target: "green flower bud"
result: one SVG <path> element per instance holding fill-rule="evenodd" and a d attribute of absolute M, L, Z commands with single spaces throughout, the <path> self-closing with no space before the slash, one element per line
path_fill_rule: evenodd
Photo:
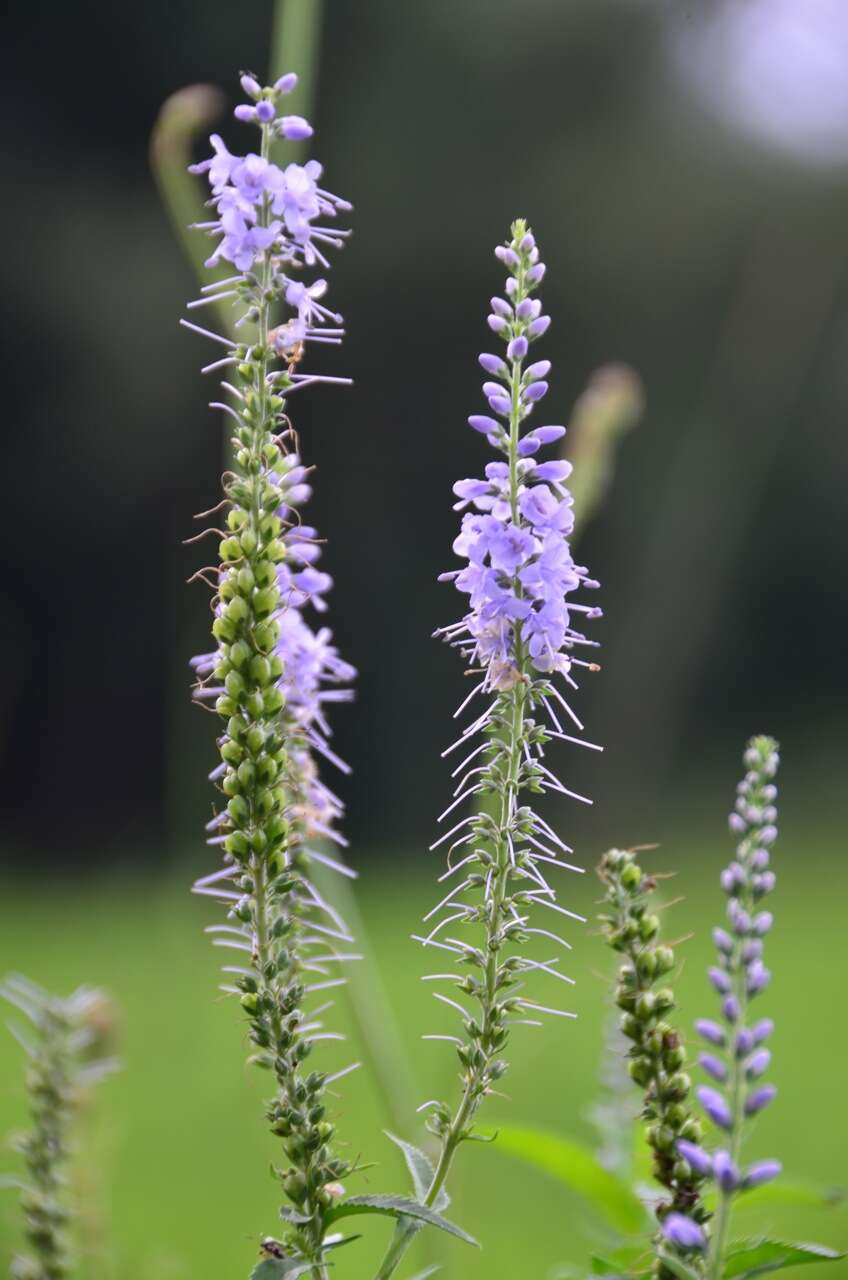
<path fill-rule="evenodd" d="M 624 888 L 630 892 L 636 891 L 640 884 L 642 879 L 642 872 L 637 864 L 631 862 L 622 869 L 620 877 L 621 883 Z"/>
<path fill-rule="evenodd" d="M 648 941 L 656 936 L 659 931 L 660 925 L 659 918 L 653 914 L 642 916 L 638 927 L 639 935 L 644 941 Z"/>

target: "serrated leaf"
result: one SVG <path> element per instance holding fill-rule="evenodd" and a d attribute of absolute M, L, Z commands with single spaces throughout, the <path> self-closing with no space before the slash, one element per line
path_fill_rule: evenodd
<path fill-rule="evenodd" d="M 312 1264 L 293 1259 L 267 1258 L 260 1261 L 251 1272 L 249 1280 L 295 1280 L 311 1270 Z"/>
<path fill-rule="evenodd" d="M 287 1205 L 282 1205 L 279 1210 L 279 1216 L 291 1225 L 298 1226 L 305 1225 L 311 1221 L 311 1217 L 300 1213 L 294 1209 Z"/>
<path fill-rule="evenodd" d="M 353 1197 L 336 1205 L 329 1213 L 326 1220 L 330 1223 L 347 1216 L 365 1214 L 378 1214 L 395 1218 L 411 1218 L 418 1222 L 439 1228 L 472 1245 L 479 1247 L 478 1242 L 463 1230 L 443 1217 L 432 1209 L 406 1197 L 388 1194 Z"/>
<path fill-rule="evenodd" d="M 386 1135 L 402 1152 L 413 1182 L 416 1198 L 423 1203 L 433 1179 L 434 1169 L 429 1157 L 420 1149 L 385 1130 Z M 432 1207 L 439 1212 L 448 1207 L 451 1198 L 442 1186 Z"/>
<path fill-rule="evenodd" d="M 730 1280 L 734 1277 L 739 1277 L 743 1280 L 787 1267 L 838 1260 L 846 1255 L 822 1245 L 804 1243 L 794 1244 L 767 1239 L 734 1242 L 729 1246 L 723 1273 L 724 1280 Z"/>
<path fill-rule="evenodd" d="M 507 1127 L 500 1130 L 496 1148 L 515 1156 L 553 1176 L 592 1203 L 618 1232 L 629 1235 L 645 1229 L 647 1222 L 646 1212 L 640 1200 L 625 1181 L 602 1166 L 590 1149 L 580 1144 L 540 1130 Z"/>

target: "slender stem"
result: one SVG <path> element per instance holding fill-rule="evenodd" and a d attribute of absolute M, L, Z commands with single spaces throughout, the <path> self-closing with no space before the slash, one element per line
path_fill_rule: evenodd
<path fill-rule="evenodd" d="M 732 1117 L 732 1127 L 730 1133 L 729 1155 L 733 1165 L 737 1165 L 743 1137 L 744 1115 L 744 1066 L 737 1053 L 730 1052 L 729 1104 Z M 708 1280 L 720 1280 L 723 1271 L 724 1253 L 730 1221 L 733 1197 L 733 1192 L 720 1189 L 714 1229 L 707 1269 Z M 744 1026 L 747 1003 L 746 974 L 742 957 L 743 939 L 736 937 L 730 963 L 733 976 L 733 992 L 739 1007 L 738 1025 Z M 752 904 L 749 900 L 745 905 L 749 910 Z"/>

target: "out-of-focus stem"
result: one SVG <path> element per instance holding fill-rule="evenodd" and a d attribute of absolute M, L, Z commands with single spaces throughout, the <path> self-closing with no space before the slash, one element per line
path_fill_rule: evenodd
<path fill-rule="evenodd" d="M 323 11 L 323 0 L 275 0 L 271 43 L 269 77 L 271 83 L 287 71 L 295 71 L 298 76 L 298 84 L 287 100 L 287 109 L 311 119 L 317 86 Z M 286 153 L 289 158 L 300 162 L 306 143 L 286 143 Z"/>
<path fill-rule="evenodd" d="M 224 95 L 214 86 L 199 83 L 179 90 L 166 99 L 161 108 L 151 135 L 149 152 L 151 166 L 162 200 L 176 236 L 199 281 L 204 283 L 211 278 L 204 264 L 206 256 L 206 242 L 190 230 L 192 225 L 203 220 L 205 191 L 198 179 L 186 170 L 192 158 L 192 146 L 198 135 L 211 127 L 224 109 Z M 231 331 L 232 315 L 225 302 L 213 305 L 218 321 L 226 333 Z"/>
<path fill-rule="evenodd" d="M 586 388 L 574 405 L 568 429 L 566 455 L 575 467 L 570 483 L 575 521 L 575 534 L 581 532 L 602 505 L 612 482 L 617 448 L 623 435 L 638 424 L 644 409 L 644 391 L 638 375 L 626 365 L 610 364 L 600 368 L 592 375 Z"/>

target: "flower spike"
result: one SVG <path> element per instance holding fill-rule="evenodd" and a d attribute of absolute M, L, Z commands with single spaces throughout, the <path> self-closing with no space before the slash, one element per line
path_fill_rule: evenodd
<path fill-rule="evenodd" d="M 236 118 L 260 128 L 260 152 L 232 156 L 219 136 L 212 136 L 213 157 L 191 168 L 208 176 L 215 218 L 204 227 L 218 242 L 207 265 L 230 262 L 238 274 L 204 289 L 199 302 L 233 298 L 234 330 L 253 334 L 238 344 L 190 324 L 186 326 L 228 346 L 229 355 L 206 368 L 226 370 L 222 399 L 212 405 L 234 421 L 234 468 L 223 477 L 228 530 L 221 542 L 213 602 L 215 651 L 194 659 L 196 700 L 210 700 L 223 721 L 219 764 L 211 775 L 225 801 L 210 823 L 209 843 L 223 848 L 224 866 L 196 883 L 196 892 L 217 898 L 228 908 L 228 924 L 213 927 L 216 944 L 240 953 L 238 965 L 228 966 L 224 990 L 238 997 L 248 1020 L 253 1062 L 273 1073 L 277 1086 L 266 1112 L 271 1130 L 281 1141 L 287 1163 L 275 1172 L 289 1203 L 281 1213 L 290 1226 L 285 1242 L 269 1242 L 292 1257 L 298 1270 L 323 1276 L 328 1213 L 351 1166 L 332 1151 L 333 1126 L 326 1117 L 325 1087 L 347 1071 L 304 1070 L 316 1043 L 342 1038 L 323 1028 L 321 992 L 344 981 L 337 967 L 349 959 L 350 930 L 314 882 L 315 862 L 351 872 L 316 846 L 317 840 L 345 844 L 337 828 L 343 805 L 318 773 L 321 758 L 345 769 L 330 747 L 328 704 L 348 698 L 353 669 L 339 657 L 327 627 L 312 628 L 307 612 L 323 612 L 331 578 L 319 569 L 319 535 L 298 514 L 312 490 L 285 407 L 289 395 L 320 382 L 348 382 L 298 370 L 307 353 L 315 344 L 341 342 L 343 320 L 326 305 L 327 280 L 308 271 L 329 267 L 324 249 L 341 245 L 347 233 L 323 225 L 351 206 L 318 186 L 322 167 L 315 161 L 281 168 L 269 159 L 272 138 L 308 138 L 312 129 L 299 117 L 279 114 L 279 99 L 294 86 L 292 75 L 267 88 L 245 73 L 241 85 L 252 102 L 236 107 Z"/>
<path fill-rule="evenodd" d="M 503 354 L 481 354 L 488 414 L 473 414 L 467 421 L 502 456 L 485 467 L 484 477 L 455 483 L 456 509 L 465 512 L 454 549 L 466 566 L 441 576 L 469 598 L 463 620 L 437 632 L 469 662 L 475 684 L 457 715 L 478 698 L 484 701 L 458 739 L 465 759 L 455 772 L 463 775 L 441 820 L 452 818 L 450 829 L 433 847 L 448 841 L 466 877 L 430 914 L 438 917 L 423 943 L 434 946 L 436 934 L 468 972 L 454 975 L 459 993 L 479 1006 L 474 1013 L 460 1007 L 464 1035 L 457 1047 L 464 1095 L 455 1115 L 442 1103 L 429 1119 L 443 1146 L 428 1203 L 438 1194 L 457 1145 L 470 1136 L 477 1108 L 508 1068 L 504 1054 L 513 1024 L 541 1025 L 547 1017 L 572 1016 L 546 999 L 524 996 L 525 979 L 571 981 L 559 968 L 559 955 L 534 962 L 521 954 L 530 932 L 564 941 L 550 931 L 529 928 L 530 916 L 543 907 L 580 920 L 558 904 L 548 879 L 551 869 L 576 869 L 561 856 L 571 851 L 524 797 L 549 792 L 572 795 L 543 761 L 545 744 L 562 732 L 555 705 L 576 721 L 555 682 L 560 679 L 573 688 L 576 667 L 590 665 L 577 656 L 590 642 L 575 625 L 574 617 L 598 616 L 601 611 L 568 604 L 577 588 L 597 586 L 573 560 L 568 539 L 573 524 L 567 480 L 571 465 L 561 460 L 537 460 L 540 449 L 564 435 L 562 426 L 532 426 L 530 419 L 548 389 L 549 360 L 529 361 L 530 347 L 548 326 L 535 292 L 545 272 L 534 237 L 523 221 L 516 221 L 509 241 L 495 252 L 508 271 L 504 296 L 492 299 L 489 327 L 504 343 Z M 470 802 L 471 814 L 456 821 L 456 811 Z"/>

